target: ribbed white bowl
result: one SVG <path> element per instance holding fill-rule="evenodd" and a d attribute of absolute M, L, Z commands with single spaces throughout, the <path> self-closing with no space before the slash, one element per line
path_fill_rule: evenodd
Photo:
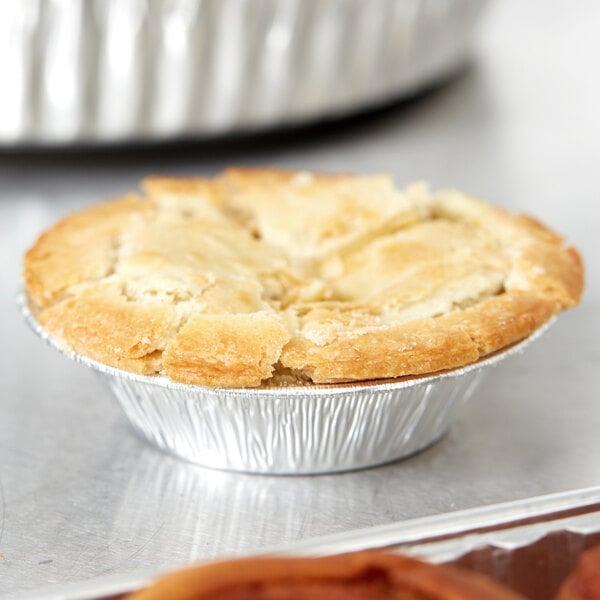
<path fill-rule="evenodd" d="M 0 72 L 2 83 L 0 98 L 0 145 L 61 144 L 74 142 L 105 143 L 211 136 L 278 125 L 306 122 L 320 117 L 342 115 L 414 92 L 449 73 L 465 59 L 474 25 L 485 2 L 479 0 L 21 0 L 0 2 Z"/>

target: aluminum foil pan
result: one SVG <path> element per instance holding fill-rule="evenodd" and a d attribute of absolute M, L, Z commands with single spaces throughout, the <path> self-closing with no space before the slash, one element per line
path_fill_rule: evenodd
<path fill-rule="evenodd" d="M 359 469 L 392 461 L 414 454 L 437 441 L 447 430 L 461 405 L 471 397 L 487 370 L 507 356 L 523 349 L 546 328 L 548 324 L 522 342 L 466 367 L 432 375 L 381 381 L 296 387 L 228 388 L 211 388 L 173 382 L 166 378 L 137 375 L 107 366 L 73 353 L 69 357 L 94 369 L 115 396 L 135 429 L 149 441 L 164 450 L 195 463 L 212 468 L 257 473 L 282 474 L 311 474 Z M 22 294 L 18 302 L 30 327 L 51 345 L 60 350 L 28 309 L 26 298 Z"/>
<path fill-rule="evenodd" d="M 0 146 L 79 143 L 93 144 L 208 136 L 302 122 L 349 113 L 418 91 L 454 71 L 467 55 L 473 29 L 485 3 L 479 0 L 214 0 L 20 0 L 16 2 L 0 2 L 0 72 L 3 78 L 0 99 Z"/>

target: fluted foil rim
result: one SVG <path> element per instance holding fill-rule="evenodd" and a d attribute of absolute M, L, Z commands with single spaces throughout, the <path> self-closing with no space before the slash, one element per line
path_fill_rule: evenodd
<path fill-rule="evenodd" d="M 164 376 L 149 376 L 134 373 L 106 365 L 74 352 L 66 351 L 58 345 L 49 333 L 45 331 L 32 312 L 25 291 L 17 294 L 17 303 L 25 321 L 32 331 L 42 339 L 51 347 L 75 362 L 82 364 L 100 373 L 127 380 L 177 391 L 197 393 L 203 391 L 250 397 L 254 396 L 311 395 L 321 395 L 325 392 L 329 395 L 366 392 L 385 392 L 404 389 L 419 385 L 424 385 L 448 378 L 459 377 L 476 370 L 483 369 L 495 365 L 509 356 L 523 352 L 526 347 L 545 333 L 555 323 L 557 316 L 552 317 L 526 338 L 463 367 L 427 374 L 388 379 L 324 384 L 317 383 L 300 386 L 265 386 L 250 388 L 211 387 L 175 382 Z"/>
<path fill-rule="evenodd" d="M 139 375 L 104 365 L 73 352 L 64 352 L 41 326 L 30 309 L 24 292 L 17 298 L 22 314 L 31 329 L 51 346 L 95 371 L 117 399 L 135 431 L 155 446 L 175 456 L 206 467 L 231 471 L 260 474 L 299 475 L 341 472 L 371 467 L 408 457 L 430 446 L 442 437 L 454 419 L 458 410 L 473 394 L 489 367 L 526 346 L 549 326 L 549 322 L 520 343 L 466 367 L 441 373 L 395 380 L 318 385 L 312 384 L 295 387 L 215 388 L 173 382 L 165 378 Z"/>

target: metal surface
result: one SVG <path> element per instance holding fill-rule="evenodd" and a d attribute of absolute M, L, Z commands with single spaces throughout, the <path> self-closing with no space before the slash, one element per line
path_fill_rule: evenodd
<path fill-rule="evenodd" d="M 511 502 L 448 513 L 310 539 L 283 547 L 265 548 L 261 552 L 269 555 L 300 556 L 321 556 L 372 549 L 386 549 L 432 562 L 461 564 L 473 570 L 483 571 L 500 581 L 511 582 L 511 573 L 523 576 L 536 569 L 549 569 L 543 574 L 544 584 L 550 577 L 556 581 L 560 565 L 563 577 L 573 566 L 578 556 L 592 540 L 600 539 L 600 486 L 564 493 L 552 494 Z M 84 583 L 39 590 L 26 595 L 27 600 L 89 600 L 120 596 L 149 584 L 160 575 L 152 571 L 98 577 Z M 553 534 L 561 534 L 563 544 L 543 544 Z M 539 597 L 545 600 L 555 595 L 546 594 Z M 537 564 L 523 564 L 533 559 Z"/>
<path fill-rule="evenodd" d="M 15 598 L 23 591 L 135 570 L 159 570 L 194 560 L 251 552 L 308 538 L 552 492 L 600 484 L 600 373 L 600 245 L 599 226 L 600 82 L 595 57 L 600 55 L 598 2 L 521 2 L 505 0 L 490 5 L 477 46 L 478 64 L 453 83 L 414 102 L 365 118 L 318 130 L 243 141 L 106 155 L 0 155 L 0 308 L 3 349 L 0 360 L 0 593 Z M 454 186 L 511 209 L 531 213 L 567 235 L 584 255 L 589 280 L 581 306 L 562 315 L 550 331 L 521 356 L 509 358 L 494 369 L 449 432 L 437 445 L 404 462 L 352 473 L 306 477 L 251 476 L 211 471 L 165 456 L 130 434 L 125 417 L 90 371 L 56 354 L 31 334 L 15 307 L 22 253 L 38 233 L 61 216 L 100 199 L 132 189 L 143 176 L 151 173 L 214 174 L 229 164 L 267 164 L 312 169 L 393 173 L 399 185 L 415 179 L 429 179 L 434 188 Z"/>
<path fill-rule="evenodd" d="M 588 488 L 551 494 L 413 519 L 402 522 L 344 532 L 298 542 L 275 552 L 298 556 L 327 555 L 371 549 L 390 548 L 437 563 L 446 562 L 479 547 L 493 545 L 525 544 L 535 540 L 551 531 L 567 528 L 571 531 L 590 532 L 600 532 L 600 485 Z"/>
<path fill-rule="evenodd" d="M 119 402 L 134 428 L 151 443 L 178 456 L 206 467 L 253 473 L 276 474 L 310 474 L 339 472 L 379 465 L 410 456 L 439 440 L 454 420 L 460 406 L 470 399 L 488 370 L 515 352 L 521 352 L 553 323 L 553 318 L 524 340 L 471 365 L 429 376 L 410 377 L 388 381 L 290 387 L 269 387 L 250 389 L 212 388 L 173 382 L 167 378 L 138 375 L 102 364 L 72 352 L 66 354 L 72 359 L 95 370 Z M 29 309 L 26 294 L 19 294 L 18 301 L 25 320 L 35 333 L 56 349 L 61 349 L 44 330 Z"/>
<path fill-rule="evenodd" d="M 280 124 L 301 122 L 352 111 L 411 93 L 449 74 L 464 61 L 484 0 L 391 0 L 231 0 L 22 0 L 0 3 L 0 70 L 3 80 L 3 92 L 0 96 L 0 144 L 28 144 L 101 143 L 121 141 L 207 136 Z"/>

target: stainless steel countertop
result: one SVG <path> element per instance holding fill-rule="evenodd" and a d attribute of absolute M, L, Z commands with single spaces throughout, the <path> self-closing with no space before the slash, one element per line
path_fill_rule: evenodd
<path fill-rule="evenodd" d="M 352 122 L 250 140 L 102 154 L 50 152 L 44 155 L 0 155 L 0 237 L 2 353 L 0 375 L 0 593 L 13 598 L 24 590 L 87 579 L 104 574 L 153 569 L 219 555 L 251 552 L 314 536 L 535 495 L 600 484 L 599 312 L 600 212 L 600 72 L 598 68 L 600 5 L 592 0 L 576 3 L 507 0 L 493 4 L 480 32 L 475 65 L 450 84 L 417 100 Z M 269 164 L 311 169 L 393 173 L 399 183 L 426 178 L 436 187 L 454 186 L 509 208 L 534 214 L 569 237 L 585 257 L 589 284 L 582 305 L 566 314 L 522 356 L 512 357 L 495 369 L 449 433 L 438 445 L 407 461 L 360 472 L 318 477 L 272 477 L 231 474 L 202 469 L 163 455 L 134 436 L 119 409 L 89 371 L 50 350 L 26 329 L 15 307 L 20 256 L 39 231 L 73 209 L 131 189 L 144 174 L 156 173 L 211 174 L 230 164 Z"/>

